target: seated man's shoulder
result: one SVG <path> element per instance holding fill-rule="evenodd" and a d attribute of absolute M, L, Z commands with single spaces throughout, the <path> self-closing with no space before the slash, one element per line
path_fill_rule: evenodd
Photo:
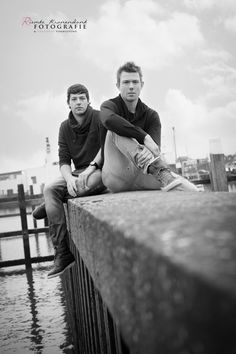
<path fill-rule="evenodd" d="M 67 118 L 66 120 L 62 121 L 60 126 L 62 127 L 60 128 L 67 128 L 65 127 L 69 126 L 69 122 Z"/>
<path fill-rule="evenodd" d="M 99 110 L 92 108 L 92 112 L 94 116 L 98 116 L 100 112 Z"/>
<path fill-rule="evenodd" d="M 101 104 L 101 110 L 104 109 L 113 109 L 113 110 L 117 108 L 117 107 L 116 103 L 115 98 L 110 98 L 112 99 L 109 99 L 105 101 Z"/>
<path fill-rule="evenodd" d="M 152 108 L 150 108 L 150 107 L 146 105 L 146 108 L 149 115 L 155 117 L 159 117 L 158 112 Z"/>
<path fill-rule="evenodd" d="M 99 124 L 100 120 L 100 110 L 94 109 L 92 109 L 92 120 L 93 124 Z"/>

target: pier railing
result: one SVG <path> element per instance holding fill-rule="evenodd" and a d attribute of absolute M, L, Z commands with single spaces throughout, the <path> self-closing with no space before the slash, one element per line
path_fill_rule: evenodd
<path fill-rule="evenodd" d="M 38 234 L 44 232 L 48 232 L 47 222 L 45 222 L 45 226 L 38 228 L 36 220 L 34 220 L 34 229 L 28 229 L 27 216 L 27 207 L 31 207 L 33 209 L 35 205 L 38 205 L 43 199 L 43 195 L 33 195 L 25 196 L 23 184 L 18 185 L 18 197 L 10 197 L 0 200 L 1 208 L 18 207 L 20 212 L 13 215 L 19 215 L 21 222 L 21 230 L 14 230 L 7 232 L 0 232 L 0 239 L 5 238 L 16 236 L 22 236 L 23 241 L 24 255 L 23 259 L 10 260 L 4 261 L 0 261 L 0 267 L 5 267 L 25 264 L 26 268 L 30 268 L 32 263 L 44 262 L 53 260 L 54 256 L 52 255 L 36 257 L 31 257 L 30 251 L 29 234 Z"/>
<path fill-rule="evenodd" d="M 156 191 L 143 191 L 101 195 L 76 199 L 68 201 L 68 218 L 71 248 L 76 258 L 76 264 L 62 276 L 73 332 L 76 352 L 86 354 L 108 353 L 161 354 L 171 354 L 192 353 L 211 354 L 236 353 L 235 335 L 236 331 L 236 194 L 224 192 L 208 193 L 164 193 Z"/>

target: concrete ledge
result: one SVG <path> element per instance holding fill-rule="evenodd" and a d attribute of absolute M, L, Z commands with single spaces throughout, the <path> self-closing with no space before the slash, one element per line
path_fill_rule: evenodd
<path fill-rule="evenodd" d="M 102 195 L 70 200 L 68 209 L 71 237 L 79 251 L 94 281 L 127 343 L 132 353 L 185 354 L 225 354 L 236 354 L 236 194 L 224 192 L 212 193 L 164 193 L 156 191 L 143 191 Z"/>

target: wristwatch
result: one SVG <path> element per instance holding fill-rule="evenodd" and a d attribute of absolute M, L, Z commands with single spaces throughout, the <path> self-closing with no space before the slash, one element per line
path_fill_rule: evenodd
<path fill-rule="evenodd" d="M 89 165 L 91 166 L 95 166 L 97 170 L 99 168 L 98 164 L 94 161 L 92 161 L 92 163 L 91 161 Z"/>

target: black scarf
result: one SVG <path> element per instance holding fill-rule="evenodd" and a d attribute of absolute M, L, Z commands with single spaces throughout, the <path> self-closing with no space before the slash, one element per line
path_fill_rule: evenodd
<path fill-rule="evenodd" d="M 88 132 L 88 128 L 90 125 L 93 113 L 93 111 L 92 107 L 88 106 L 87 109 L 83 115 L 85 117 L 81 126 L 73 115 L 72 111 L 70 111 L 68 119 L 69 119 L 69 124 L 73 131 L 76 135 L 83 135 L 83 134 Z"/>

